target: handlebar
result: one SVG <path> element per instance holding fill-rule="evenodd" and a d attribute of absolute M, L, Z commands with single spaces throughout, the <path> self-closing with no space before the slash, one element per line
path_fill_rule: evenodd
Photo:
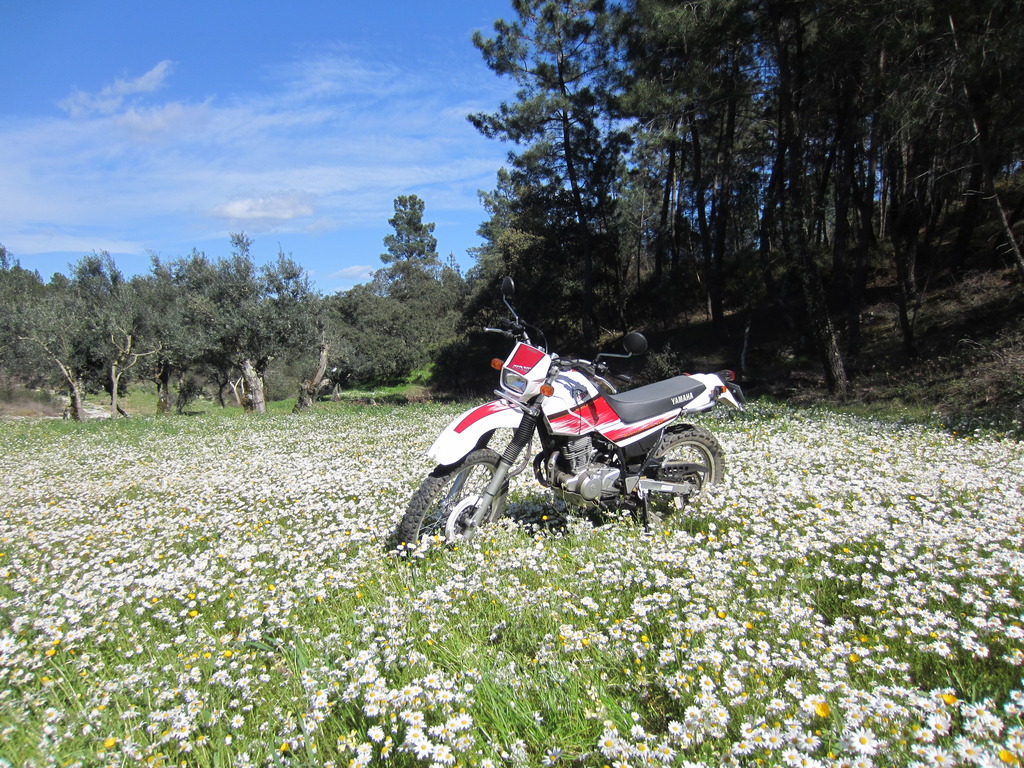
<path fill-rule="evenodd" d="M 560 370 L 569 370 L 576 368 L 587 374 L 600 378 L 610 376 L 626 384 L 632 383 L 632 377 L 612 372 L 605 363 L 575 358 L 562 358 L 552 354 L 554 364 Z M 513 341 L 524 341 L 529 342 L 525 326 L 519 323 L 502 321 L 508 327 L 482 327 L 482 331 L 489 333 L 495 333 Z"/>
<path fill-rule="evenodd" d="M 517 340 L 515 335 L 511 332 L 507 330 L 498 328 L 490 327 L 482 327 L 484 332 L 496 333 L 503 336 L 508 339 L 513 341 Z"/>
<path fill-rule="evenodd" d="M 619 374 L 611 371 L 605 363 L 597 362 L 597 363 L 585 360 L 572 358 L 559 358 L 555 361 L 561 370 L 569 370 L 573 368 L 579 369 L 583 372 L 599 378 L 610 376 L 626 384 L 631 383 L 633 377 L 623 374 Z"/>
<path fill-rule="evenodd" d="M 535 327 L 520 322 L 517 316 L 516 321 L 502 320 L 498 322 L 504 327 L 484 327 L 481 329 L 485 332 L 496 333 L 512 341 L 521 341 L 529 344 L 533 344 L 527 332 L 528 328 L 538 332 L 543 336 Z"/>

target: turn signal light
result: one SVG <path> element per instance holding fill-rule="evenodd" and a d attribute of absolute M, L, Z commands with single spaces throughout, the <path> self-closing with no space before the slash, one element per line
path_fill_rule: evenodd
<path fill-rule="evenodd" d="M 548 384 L 543 384 L 540 388 L 540 393 L 545 396 L 549 397 L 554 395 L 554 387 Z"/>
<path fill-rule="evenodd" d="M 501 370 L 503 363 L 502 359 L 494 358 L 491 362 L 491 367 L 497 370 Z"/>

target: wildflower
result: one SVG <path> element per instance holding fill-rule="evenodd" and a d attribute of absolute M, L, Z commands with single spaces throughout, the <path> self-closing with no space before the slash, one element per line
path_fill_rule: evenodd
<path fill-rule="evenodd" d="M 449 746 L 445 744 L 434 746 L 432 758 L 435 762 L 444 765 L 452 765 L 457 761 L 454 754 Z"/>
<path fill-rule="evenodd" d="M 434 749 L 431 743 L 424 739 L 416 742 L 413 746 L 414 755 L 415 755 L 417 759 L 424 760 L 428 759 L 432 754 Z"/>
<path fill-rule="evenodd" d="M 807 752 L 814 752 L 820 745 L 821 741 L 817 734 L 810 732 L 805 732 L 797 741 L 799 748 Z"/>
<path fill-rule="evenodd" d="M 955 765 L 956 761 L 952 754 L 943 748 L 938 746 L 933 746 L 926 747 L 925 754 L 925 760 L 929 765 L 940 766 L 951 766 Z"/>
<path fill-rule="evenodd" d="M 851 748 L 860 755 L 874 755 L 878 750 L 878 741 L 876 735 L 870 730 L 866 728 L 860 728 L 849 735 L 848 742 Z"/>
<path fill-rule="evenodd" d="M 966 761 L 974 763 L 980 762 L 983 754 L 982 750 L 974 743 L 964 737 L 959 737 L 956 743 L 956 754 Z"/>
<path fill-rule="evenodd" d="M 546 751 L 545 755 L 542 759 L 542 764 L 545 766 L 553 766 L 561 759 L 562 750 L 556 747 Z"/>

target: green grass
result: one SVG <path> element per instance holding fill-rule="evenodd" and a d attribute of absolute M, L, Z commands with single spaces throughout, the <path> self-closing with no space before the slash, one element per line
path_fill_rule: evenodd
<path fill-rule="evenodd" d="M 650 535 L 625 518 L 597 528 L 572 515 L 549 529 L 501 523 L 467 544 L 427 547 L 406 560 L 384 554 L 383 542 L 428 467 L 422 452 L 460 406 L 431 404 L 405 407 L 326 402 L 296 418 L 285 401 L 263 419 L 218 407 L 195 417 L 147 417 L 76 424 L 59 420 L 0 422 L 0 755 L 18 765 L 192 765 L 343 766 L 369 753 L 377 765 L 422 766 L 453 765 L 639 765 L 657 749 L 668 765 L 717 764 L 748 741 L 776 739 L 786 723 L 818 745 L 801 752 L 825 764 L 857 757 L 845 735 L 864 726 L 885 742 L 874 764 L 907 765 L 915 743 L 949 749 L 965 738 L 992 758 L 1014 757 L 1021 728 L 1022 590 L 1019 563 L 1023 452 L 1018 444 L 828 412 L 756 402 L 746 414 L 704 420 L 727 448 L 727 482 L 715 495 L 684 510 Z M 512 489 L 510 507 L 521 518 L 563 515 L 525 476 Z M 782 765 L 782 751 L 764 744 L 737 757 L 740 764 Z M 996 719 L 999 732 L 977 730 L 968 704 Z M 415 749 L 427 740 L 436 751 L 421 759 Z"/>

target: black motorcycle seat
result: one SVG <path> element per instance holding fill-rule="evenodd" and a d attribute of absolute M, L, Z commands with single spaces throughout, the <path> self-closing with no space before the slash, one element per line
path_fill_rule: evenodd
<path fill-rule="evenodd" d="M 705 385 L 693 377 L 682 375 L 624 392 L 604 395 L 605 400 L 623 423 L 632 423 L 642 421 L 681 407 L 695 398 L 705 390 Z"/>

